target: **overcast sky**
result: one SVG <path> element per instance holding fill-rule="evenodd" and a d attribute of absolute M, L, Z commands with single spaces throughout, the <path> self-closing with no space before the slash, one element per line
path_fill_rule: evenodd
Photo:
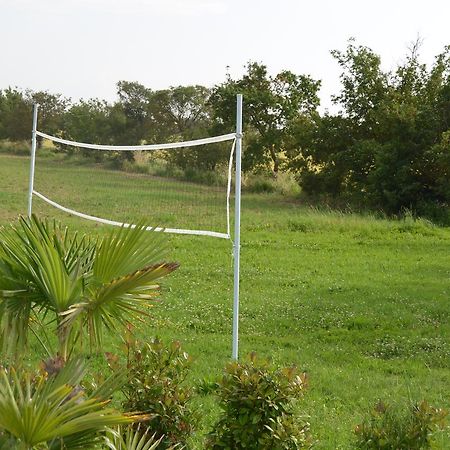
<path fill-rule="evenodd" d="M 264 62 L 272 75 L 283 69 L 312 75 L 323 82 L 321 94 L 323 108 L 330 105 L 330 95 L 339 90 L 339 68 L 329 53 L 331 49 L 345 49 L 348 37 L 355 37 L 358 43 L 369 46 L 382 57 L 384 69 L 390 69 L 403 60 L 409 44 L 419 36 L 423 39 L 421 54 L 424 62 L 428 63 L 450 43 L 450 1 L 442 0 L 334 0 L 119 0 L 0 0 L 0 89 L 12 86 L 60 93 L 73 99 L 96 97 L 113 100 L 115 96 L 115 83 L 120 80 L 137 81 L 156 90 L 176 85 L 199 84 L 210 86 L 224 81 L 228 65 L 232 76 L 241 76 L 247 61 Z"/>

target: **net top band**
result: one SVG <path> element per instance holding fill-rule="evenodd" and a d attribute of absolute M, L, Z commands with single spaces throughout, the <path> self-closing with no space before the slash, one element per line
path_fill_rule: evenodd
<path fill-rule="evenodd" d="M 161 144 L 139 145 L 126 146 L 122 145 L 103 145 L 84 143 L 67 140 L 46 134 L 40 131 L 36 131 L 36 135 L 54 142 L 81 148 L 110 151 L 125 151 L 148 150 L 161 150 L 199 146 L 211 143 L 215 143 L 233 140 L 236 138 L 236 133 L 232 133 L 218 136 L 194 140 Z"/>

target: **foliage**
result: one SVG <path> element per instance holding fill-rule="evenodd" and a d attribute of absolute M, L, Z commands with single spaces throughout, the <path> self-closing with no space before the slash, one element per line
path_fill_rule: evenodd
<path fill-rule="evenodd" d="M 65 114 L 69 105 L 69 100 L 60 94 L 53 94 L 46 91 L 36 91 L 26 90 L 26 96 L 29 104 L 38 104 L 38 127 L 42 130 L 51 135 L 57 134 L 62 128 Z M 37 139 L 37 143 L 39 147 L 42 145 L 42 138 L 38 136 Z M 27 120 L 25 123 L 29 126 L 31 121 Z"/>
<path fill-rule="evenodd" d="M 84 367 L 80 359 L 74 359 L 54 373 L 45 372 L 36 374 L 29 373 L 23 369 L 17 372 L 12 368 L 8 370 L 0 368 L 0 445 L 4 448 L 29 449 L 83 449 L 102 441 L 102 433 L 107 427 L 130 423 L 139 418 L 139 416 L 124 415 L 107 406 L 109 394 L 119 386 L 117 380 L 123 380 L 123 376 L 108 382 L 109 386 L 102 386 L 90 395 L 86 395 L 80 385 L 84 372 Z"/>
<path fill-rule="evenodd" d="M 62 136 L 66 139 L 78 142 L 84 142 L 96 144 L 107 144 L 111 145 L 132 144 L 140 144 L 140 139 L 134 136 L 122 106 L 120 104 L 112 105 L 104 101 L 97 99 L 91 99 L 86 101 L 82 100 L 70 107 L 64 116 L 64 122 L 62 130 Z M 89 157 L 98 161 L 111 160 L 120 166 L 123 161 L 132 161 L 133 152 L 105 152 L 104 151 L 72 147 L 56 144 L 60 150 L 69 154 L 79 153 L 85 157 Z"/>
<path fill-rule="evenodd" d="M 315 115 L 319 103 L 318 92 L 321 81 L 316 81 L 306 75 L 297 75 L 287 70 L 282 71 L 275 76 L 270 76 L 265 65 L 250 61 L 247 66 L 247 72 L 240 80 L 234 80 L 228 75 L 226 82 L 215 87 L 211 95 L 210 102 L 214 111 L 214 117 L 218 128 L 230 130 L 234 128 L 233 122 L 235 115 L 236 94 L 243 93 L 245 105 L 245 115 L 246 149 L 243 155 L 243 164 L 244 170 L 251 170 L 262 166 L 271 168 L 275 174 L 281 169 L 283 152 L 287 150 L 292 141 L 290 137 L 292 124 L 301 117 L 308 118 Z"/>
<path fill-rule="evenodd" d="M 0 339 L 4 350 L 17 355 L 27 343 L 29 331 L 46 336 L 46 329 L 56 326 L 58 341 L 58 354 L 66 360 L 87 332 L 92 345 L 102 345 L 104 331 L 115 334 L 129 322 L 140 322 L 145 315 L 159 289 L 155 281 L 176 269 L 178 264 L 160 262 L 164 252 L 161 235 L 149 232 L 141 225 L 134 228 L 122 228 L 111 231 L 105 236 L 96 240 L 70 232 L 57 223 L 49 224 L 34 216 L 30 219 L 21 218 L 17 224 L 0 230 Z"/>
<path fill-rule="evenodd" d="M 223 412 L 221 417 L 210 434 L 207 448 L 218 449 L 297 449 L 309 447 L 309 424 L 294 416 L 289 407 L 292 401 L 299 398 L 303 393 L 306 381 L 305 374 L 300 374 L 295 367 L 280 369 L 275 369 L 266 361 L 259 361 L 253 353 L 246 363 L 231 362 L 226 368 L 224 376 L 219 384 L 218 394 Z"/>
<path fill-rule="evenodd" d="M 41 127 L 51 134 L 56 133 L 62 128 L 62 121 L 69 102 L 69 100 L 65 98 L 60 94 L 52 94 L 46 91 L 38 91 L 34 92 L 30 90 L 23 91 L 17 88 L 9 88 L 0 93 L 0 139 L 9 139 L 13 141 L 29 140 L 31 137 L 32 113 L 32 105 L 36 103 L 39 107 L 39 123 Z M 41 145 L 42 139 L 38 136 L 38 145 Z"/>
<path fill-rule="evenodd" d="M 320 82 L 307 75 L 298 75 L 286 69 L 272 76 L 264 64 L 250 61 L 242 78 L 233 79 L 228 73 L 224 82 L 210 89 L 200 85 L 178 86 L 162 90 L 153 90 L 137 82 L 123 81 L 117 82 L 117 99 L 114 103 L 93 99 L 72 104 L 59 94 L 10 88 L 0 91 L 0 140 L 21 141 L 30 139 L 31 107 L 34 102 L 40 103 L 39 127 L 44 131 L 78 141 L 119 145 L 182 141 L 230 132 L 235 129 L 235 102 L 237 93 L 244 94 L 244 122 L 245 142 L 242 165 L 244 172 L 264 174 L 267 180 L 256 186 L 256 190 L 271 190 L 269 172 L 276 178 L 280 172 L 294 173 L 303 191 L 311 197 L 363 209 L 380 210 L 389 215 L 401 215 L 405 209 L 443 224 L 450 222 L 450 161 L 448 139 L 450 120 L 450 47 L 445 47 L 429 68 L 419 60 L 420 39 L 413 44 L 404 61 L 391 71 L 383 70 L 381 58 L 373 50 L 350 39 L 346 49 L 331 52 L 341 70 L 341 90 L 331 98 L 340 111 L 318 113 Z M 229 147 L 225 142 L 212 145 L 167 152 L 156 157 L 163 158 L 168 168 L 167 173 L 180 170 L 193 180 L 204 179 L 199 174 L 226 170 Z M 65 151 L 107 161 L 112 168 L 147 172 L 147 168 L 135 164 L 134 152 L 103 152 L 58 146 Z"/>
<path fill-rule="evenodd" d="M 390 405 L 384 403 L 380 401 L 373 409 L 363 423 L 357 426 L 355 430 L 357 439 L 356 444 L 357 448 L 363 449 L 392 450 L 403 450 L 426 449 L 431 448 L 431 435 L 436 426 L 443 426 L 447 411 L 434 408 L 424 401 L 418 404 L 413 404 L 406 413 Z"/>
<path fill-rule="evenodd" d="M 121 426 L 115 429 L 109 429 L 106 434 L 105 439 L 106 447 L 112 450 L 156 450 L 161 442 L 162 438 L 157 439 L 154 435 L 150 435 L 149 430 L 142 432 L 140 424 L 136 427 L 128 426 L 125 431 Z M 177 447 L 171 447 L 167 450 L 175 449 Z"/>
<path fill-rule="evenodd" d="M 20 141 L 31 138 L 32 108 L 24 93 L 16 88 L 8 88 L 0 92 L 0 139 L 8 139 L 12 141 Z"/>
<path fill-rule="evenodd" d="M 437 56 L 430 70 L 419 61 L 419 42 L 415 43 L 405 61 L 392 72 L 382 72 L 380 59 L 371 49 L 357 45 L 351 40 L 345 52 L 332 51 L 342 69 L 341 79 L 343 87 L 341 93 L 334 97 L 334 101 L 342 106 L 343 111 L 334 116 L 316 117 L 315 124 L 306 131 L 301 129 L 297 140 L 299 144 L 297 156 L 290 159 L 291 168 L 299 170 L 301 184 L 305 192 L 312 194 L 328 193 L 335 197 L 344 196 L 354 203 L 364 204 L 391 214 L 397 214 L 406 208 L 416 213 L 436 217 L 435 212 L 448 208 L 450 200 L 448 188 L 448 175 L 450 171 L 449 150 L 446 144 L 449 126 L 450 86 L 450 48 L 446 48 L 443 53 Z"/>
<path fill-rule="evenodd" d="M 181 348 L 179 342 L 174 341 L 167 348 L 158 338 L 142 344 L 134 341 L 128 341 L 128 352 L 127 365 L 130 375 L 128 382 L 124 385 L 123 389 L 126 399 L 123 406 L 127 410 L 144 412 L 150 416 L 147 426 L 157 439 L 161 439 L 161 448 L 168 448 L 176 444 L 186 445 L 187 440 L 195 428 L 197 417 L 190 407 L 192 390 L 184 384 L 190 365 L 190 358 Z M 110 363 L 113 368 L 118 364 L 116 358 L 110 355 Z"/>
<path fill-rule="evenodd" d="M 297 196 L 300 192 L 300 188 L 294 175 L 289 172 L 280 172 L 276 177 L 272 174 L 264 173 L 253 173 L 245 174 L 242 180 L 242 188 L 244 192 L 261 193 L 272 193 L 276 192 L 288 196 Z"/>
<path fill-rule="evenodd" d="M 450 47 L 445 47 L 429 68 L 419 60 L 420 40 L 414 42 L 404 61 L 391 71 L 383 71 L 381 58 L 373 50 L 350 39 L 346 49 L 330 51 L 341 70 L 341 90 L 331 98 L 340 109 L 337 113 L 318 113 L 320 81 L 285 70 L 271 76 L 265 64 L 250 61 L 242 78 L 233 79 L 228 73 L 224 82 L 210 89 L 200 85 L 178 86 L 162 90 L 153 90 L 139 83 L 122 80 L 117 83 L 117 101 L 110 103 L 96 98 L 72 104 L 59 94 L 10 88 L 0 91 L 0 139 L 18 142 L 30 139 L 32 103 L 40 103 L 39 129 L 77 141 L 119 145 L 182 141 L 234 131 L 236 93 L 244 94 L 244 120 L 245 142 L 242 165 L 244 172 L 278 175 L 281 171 L 295 173 L 303 191 L 311 196 L 398 216 L 406 209 L 441 223 L 450 222 L 450 161 L 448 139 L 450 120 Z M 194 180 L 205 178 L 197 174 L 224 171 L 230 151 L 228 144 L 218 144 L 167 152 L 162 156 L 171 172 L 181 170 Z M 110 167 L 132 171 L 135 152 L 103 152 L 58 146 L 65 151 L 108 161 Z M 269 181 L 257 184 L 256 190 L 270 190 L 270 176 L 265 176 Z M 147 171 L 144 167 L 135 164 L 134 170 Z"/>

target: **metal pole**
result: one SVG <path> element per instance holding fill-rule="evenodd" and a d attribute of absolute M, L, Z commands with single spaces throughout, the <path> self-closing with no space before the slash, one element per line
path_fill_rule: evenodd
<path fill-rule="evenodd" d="M 36 139 L 37 121 L 38 105 L 34 103 L 33 112 L 33 119 L 32 138 L 31 151 L 30 174 L 29 184 L 28 199 L 28 217 L 31 217 L 32 211 L 32 201 L 34 181 L 35 158 L 36 150 Z"/>
<path fill-rule="evenodd" d="M 239 284 L 240 262 L 240 229 L 241 207 L 241 162 L 242 140 L 242 94 L 238 94 L 237 97 L 236 124 L 236 164 L 235 187 L 235 222 L 234 245 L 234 291 L 233 314 L 233 334 L 232 355 L 232 359 L 237 360 L 238 358 L 238 334 L 239 312 Z"/>

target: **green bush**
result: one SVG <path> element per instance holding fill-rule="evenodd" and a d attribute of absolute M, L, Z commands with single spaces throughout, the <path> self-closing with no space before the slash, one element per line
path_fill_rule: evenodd
<path fill-rule="evenodd" d="M 373 408 L 363 422 L 355 428 L 356 440 L 356 447 L 360 449 L 369 450 L 412 450 L 427 449 L 431 448 L 431 440 L 432 432 L 438 425 L 442 425 L 447 412 L 444 410 L 431 407 L 427 402 L 423 401 L 419 404 L 412 404 L 410 408 L 406 410 L 380 402 Z"/>
<path fill-rule="evenodd" d="M 276 191 L 276 187 L 274 179 L 269 177 L 268 175 L 251 175 L 246 178 L 243 186 L 245 191 L 256 193 L 272 193 Z"/>
<path fill-rule="evenodd" d="M 122 166 L 121 169 L 126 172 L 133 173 L 144 174 L 148 174 L 149 172 L 149 167 L 147 164 L 138 162 L 134 162 L 126 160 L 122 162 Z"/>
<path fill-rule="evenodd" d="M 8 140 L 0 140 L 0 153 L 8 153 L 19 156 L 29 156 L 31 151 L 30 148 L 30 143 L 26 142 L 27 141 L 12 142 Z"/>
<path fill-rule="evenodd" d="M 302 396 L 305 386 L 306 379 L 305 374 L 300 374 L 295 367 L 279 369 L 275 369 L 266 361 L 259 361 L 253 353 L 246 363 L 233 362 L 226 367 L 224 376 L 219 384 L 218 393 L 223 414 L 208 437 L 207 448 L 214 449 L 256 449 L 260 450 L 297 449 L 310 448 L 309 424 L 294 415 L 290 408 L 292 401 Z"/>
<path fill-rule="evenodd" d="M 142 343 L 133 342 L 128 344 L 128 359 L 127 363 L 130 374 L 129 380 L 123 389 L 126 399 L 124 403 L 125 411 L 139 411 L 152 416 L 147 424 L 150 433 L 157 439 L 163 438 L 159 448 L 166 448 L 176 444 L 187 445 L 187 440 L 194 430 L 197 422 L 197 416 L 189 404 L 192 397 L 192 389 L 183 384 L 190 368 L 190 358 L 181 348 L 179 342 L 172 342 L 170 346 L 165 346 L 159 339 L 155 339 L 150 342 Z"/>
<path fill-rule="evenodd" d="M 265 173 L 252 173 L 244 175 L 243 188 L 246 192 L 259 193 L 272 193 L 276 192 L 283 195 L 292 196 L 297 196 L 301 190 L 296 178 L 290 172 L 279 172 L 274 178 L 273 174 Z"/>

